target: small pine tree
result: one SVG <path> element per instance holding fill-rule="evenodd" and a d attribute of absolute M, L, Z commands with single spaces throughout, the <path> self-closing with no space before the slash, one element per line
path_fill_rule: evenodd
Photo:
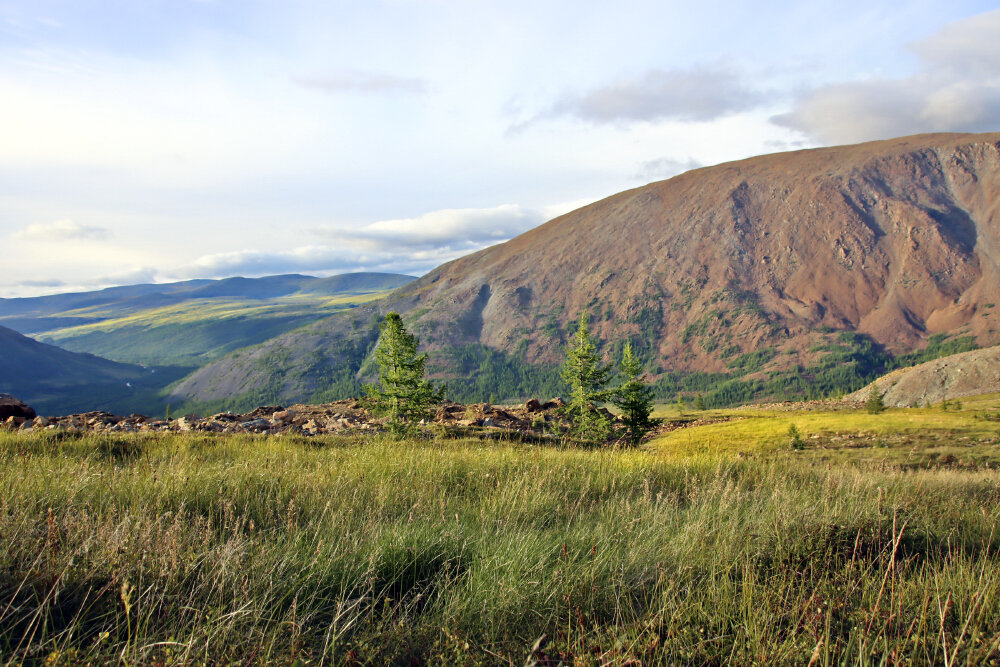
<path fill-rule="evenodd" d="M 865 404 L 866 411 L 871 414 L 878 414 L 882 412 L 886 409 L 882 396 L 879 392 L 877 387 L 874 383 L 871 387 L 868 397 Z"/>
<path fill-rule="evenodd" d="M 632 352 L 631 343 L 625 343 L 620 369 L 625 381 L 615 390 L 613 402 L 622 412 L 622 419 L 625 429 L 624 437 L 630 446 L 637 446 L 644 435 L 651 430 L 655 423 L 650 417 L 653 403 L 652 390 L 642 378 L 643 368 Z"/>
<path fill-rule="evenodd" d="M 611 393 L 603 388 L 607 383 L 610 371 L 608 366 L 602 364 L 588 327 L 588 314 L 584 311 L 580 317 L 576 333 L 566 349 L 566 356 L 560 375 L 570 389 L 570 399 L 565 408 L 566 413 L 573 423 L 575 432 L 578 437 L 589 439 L 606 439 L 610 433 L 610 423 L 603 417 L 591 409 L 591 402 L 605 400 Z"/>
<path fill-rule="evenodd" d="M 788 435 L 790 439 L 789 445 L 792 450 L 801 450 L 805 448 L 805 443 L 799 430 L 795 424 L 791 424 L 788 430 Z"/>
<path fill-rule="evenodd" d="M 698 393 L 694 404 L 694 408 L 699 411 L 704 411 L 706 408 L 702 394 Z"/>
<path fill-rule="evenodd" d="M 406 331 L 399 313 L 389 312 L 380 328 L 381 332 L 375 354 L 376 361 L 379 367 L 379 379 L 377 383 L 365 386 L 368 407 L 376 414 L 388 417 L 390 430 L 396 436 L 402 435 L 411 429 L 414 423 L 429 416 L 430 407 L 444 399 L 445 387 L 434 388 L 424 377 L 427 354 L 417 354 L 418 339 Z"/>
<path fill-rule="evenodd" d="M 676 407 L 680 415 L 683 415 L 685 407 L 685 403 L 683 395 L 678 392 L 676 400 Z"/>

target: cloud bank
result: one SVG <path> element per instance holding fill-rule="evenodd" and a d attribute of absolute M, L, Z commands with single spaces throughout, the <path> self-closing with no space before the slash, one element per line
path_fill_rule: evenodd
<path fill-rule="evenodd" d="M 992 131 L 1000 128 L 1000 10 L 995 10 L 950 24 L 937 33 L 910 46 L 919 58 L 919 69 L 908 77 L 839 83 L 818 88 L 798 97 L 792 111 L 772 118 L 776 124 L 798 131 L 823 143 L 851 143 L 918 133 L 947 131 L 974 132 Z"/>
<path fill-rule="evenodd" d="M 105 227 L 82 225 L 70 219 L 65 219 L 45 224 L 41 223 L 28 225 L 27 227 L 12 234 L 12 238 L 20 240 L 54 242 L 73 240 L 102 240 L 108 238 L 109 232 Z"/>
<path fill-rule="evenodd" d="M 766 102 L 766 95 L 748 86 L 738 74 L 722 66 L 699 66 L 687 69 L 651 70 L 639 78 L 619 80 L 580 94 L 567 95 L 558 100 L 547 115 L 552 116 L 569 116 L 597 124 L 627 121 L 708 121 L 755 108 Z"/>
<path fill-rule="evenodd" d="M 540 224 L 553 215 L 564 212 L 571 205 L 537 209 L 508 205 L 482 209 L 450 209 L 430 212 L 417 217 L 379 221 L 355 228 L 336 226 L 317 228 L 311 232 L 323 242 L 278 250 L 244 250 L 204 255 L 193 262 L 169 272 L 173 278 L 210 278 L 237 275 L 251 276 L 298 272 L 330 274 L 357 271 L 383 271 L 421 274 L 443 263 L 508 239 Z"/>

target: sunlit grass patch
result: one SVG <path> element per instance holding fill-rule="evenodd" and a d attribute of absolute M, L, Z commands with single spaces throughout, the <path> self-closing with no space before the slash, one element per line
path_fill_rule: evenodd
<path fill-rule="evenodd" d="M 711 417 L 728 419 L 722 422 L 697 425 L 679 429 L 657 438 L 649 443 L 649 448 L 673 457 L 712 456 L 728 457 L 734 455 L 783 451 L 789 448 L 789 428 L 794 425 L 801 434 L 810 449 L 856 449 L 875 446 L 885 449 L 947 445 L 962 446 L 973 444 L 994 447 L 985 451 L 995 454 L 995 446 L 1000 444 L 1000 422 L 984 419 L 983 415 L 1000 404 L 996 397 L 981 397 L 962 403 L 962 409 L 943 410 L 941 406 L 925 408 L 895 408 L 873 416 L 862 410 L 797 411 L 759 410 L 713 410 Z"/>

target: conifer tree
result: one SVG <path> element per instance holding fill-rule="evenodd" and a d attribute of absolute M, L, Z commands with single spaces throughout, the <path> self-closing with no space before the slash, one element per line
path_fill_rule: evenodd
<path fill-rule="evenodd" d="M 397 435 L 405 434 L 416 422 L 429 416 L 430 407 L 443 399 L 445 387 L 435 389 L 424 377 L 427 354 L 417 354 L 418 339 L 407 331 L 398 312 L 389 312 L 380 327 L 381 332 L 375 354 L 376 361 L 379 367 L 379 380 L 374 384 L 365 386 L 368 407 L 376 414 L 388 417 L 390 430 Z"/>
<path fill-rule="evenodd" d="M 562 378 L 570 388 L 570 398 L 565 410 L 573 422 L 577 436 L 585 438 L 604 439 L 610 434 L 610 425 L 606 419 L 592 410 L 590 403 L 607 399 L 610 392 L 604 388 L 608 380 L 610 368 L 602 364 L 588 327 L 588 314 L 584 311 L 580 317 L 578 328 L 566 350 L 566 357 L 561 373 Z"/>
<path fill-rule="evenodd" d="M 886 409 L 882 396 L 878 391 L 877 386 L 873 383 L 868 396 L 865 405 L 867 412 L 871 414 L 877 414 L 882 412 Z"/>
<path fill-rule="evenodd" d="M 632 352 L 631 344 L 627 342 L 624 348 L 620 369 L 625 381 L 616 389 L 613 402 L 622 411 L 622 419 L 625 429 L 624 437 L 630 446 L 638 445 L 644 435 L 651 430 L 655 423 L 650 417 L 653 403 L 652 390 L 642 378 L 643 368 Z"/>

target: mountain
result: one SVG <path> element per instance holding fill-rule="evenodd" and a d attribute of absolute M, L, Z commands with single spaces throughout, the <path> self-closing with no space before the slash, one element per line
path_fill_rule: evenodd
<path fill-rule="evenodd" d="M 863 144 L 774 154 L 690 171 L 668 180 L 623 192 L 555 219 L 509 241 L 443 265 L 376 304 L 334 316 L 206 365 L 172 389 L 177 400 L 238 403 L 253 396 L 292 401 L 350 391 L 371 370 L 370 353 L 377 334 L 377 316 L 397 309 L 431 355 L 431 369 L 463 393 L 497 392 L 497 398 L 552 390 L 568 329 L 583 310 L 591 313 L 591 328 L 612 358 L 625 339 L 639 351 L 663 395 L 675 390 L 713 391 L 715 402 L 732 402 L 755 396 L 853 390 L 906 354 L 914 362 L 930 340 L 947 352 L 1000 342 L 995 304 L 1000 300 L 1000 133 L 923 135 Z"/>
<path fill-rule="evenodd" d="M 0 327 L 0 393 L 10 393 L 20 398 L 43 414 L 51 414 L 102 409 L 118 411 L 129 411 L 129 406 L 140 406 L 155 402 L 155 394 L 165 385 L 179 377 L 168 369 L 156 369 L 118 363 L 88 354 L 73 353 L 54 346 L 38 342 L 6 327 Z"/>
<path fill-rule="evenodd" d="M 363 294 L 394 289 L 414 280 L 413 276 L 383 273 L 350 273 L 323 278 L 294 274 L 249 278 L 237 277 L 215 280 L 202 279 L 171 283 L 118 286 L 95 291 L 22 298 L 0 298 L 0 324 L 24 333 L 39 333 L 69 326 L 89 324 L 97 321 L 153 308 L 163 307 L 199 299 L 216 298 L 229 298 L 259 300 L 296 296 L 336 296 L 346 294 Z"/>
<path fill-rule="evenodd" d="M 911 367 L 893 371 L 872 383 L 883 397 L 885 405 L 892 407 L 922 406 L 928 404 L 970 396 L 1000 392 L 1000 345 L 988 348 L 951 355 Z M 844 398 L 862 403 L 868 398 L 872 384 Z"/>
<path fill-rule="evenodd" d="M 395 274 L 357 273 L 321 278 L 298 275 L 284 275 L 250 279 L 237 277 L 220 280 L 199 280 L 180 283 L 118 287 L 95 292 L 0 300 L 0 323 L 72 351 L 92 353 L 121 362 L 154 365 L 188 366 L 188 371 L 236 349 L 255 344 L 340 311 L 370 301 L 415 278 Z"/>

